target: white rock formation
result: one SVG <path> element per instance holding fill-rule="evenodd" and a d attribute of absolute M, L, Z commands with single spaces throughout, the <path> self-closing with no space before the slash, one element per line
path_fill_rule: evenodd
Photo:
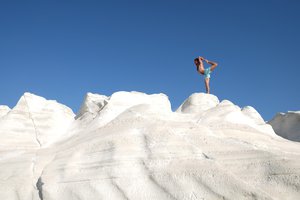
<path fill-rule="evenodd" d="M 219 100 L 216 96 L 212 95 L 208 95 L 203 93 L 193 93 L 189 98 L 184 101 L 182 105 L 178 108 L 176 112 L 187 113 L 199 113 L 210 109 L 211 108 L 215 107 L 219 104 Z"/>
<path fill-rule="evenodd" d="M 10 111 L 10 108 L 7 106 L 0 106 L 0 118 L 5 115 Z"/>
<path fill-rule="evenodd" d="M 281 136 L 287 139 L 294 141 L 300 142 L 300 111 L 290 111 L 287 113 L 278 113 L 272 120 L 268 122 L 273 128 L 276 133 Z"/>
<path fill-rule="evenodd" d="M 15 200 L 56 200 L 60 199 L 73 200 L 110 199 L 108 200 L 131 199 L 137 200 L 194 199 L 300 199 L 300 144 L 283 139 L 275 134 L 271 126 L 265 123 L 253 107 L 240 108 L 227 100 L 220 102 L 216 96 L 204 94 L 193 94 L 180 106 L 176 112 L 172 112 L 168 97 L 163 94 L 148 95 L 136 92 L 117 92 L 110 97 L 88 93 L 76 117 L 70 109 L 58 103 L 27 93 L 21 98 L 16 107 L 11 110 L 1 111 L 0 124 L 0 199 Z"/>

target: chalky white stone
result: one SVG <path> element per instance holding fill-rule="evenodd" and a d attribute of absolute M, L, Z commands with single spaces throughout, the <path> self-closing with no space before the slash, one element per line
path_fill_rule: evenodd
<path fill-rule="evenodd" d="M 282 138 L 275 133 L 270 125 L 265 123 L 258 112 L 252 107 L 241 108 L 226 100 L 220 101 L 216 96 L 200 93 L 193 94 L 173 113 L 167 96 L 163 94 L 150 95 L 137 92 L 116 92 L 109 97 L 91 93 L 87 94 L 77 115 L 69 108 L 55 101 L 45 99 L 29 93 L 25 93 L 14 108 L 0 106 L 0 199 L 11 200 L 59 200 L 93 200 L 97 199 L 118 200 L 126 199 L 139 200 L 168 200 L 175 199 L 190 200 L 203 199 L 207 200 L 226 199 L 300 199 L 300 144 Z"/>

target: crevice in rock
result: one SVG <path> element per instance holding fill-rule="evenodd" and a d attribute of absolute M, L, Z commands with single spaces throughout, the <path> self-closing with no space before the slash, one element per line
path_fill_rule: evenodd
<path fill-rule="evenodd" d="M 25 94 L 24 97 L 27 107 L 29 115 L 29 118 L 32 120 L 33 126 L 35 130 L 35 132 L 36 140 L 39 145 L 39 147 L 41 147 L 41 143 L 38 137 L 38 132 L 33 118 L 31 114 L 27 100 Z"/>
<path fill-rule="evenodd" d="M 37 144 L 38 142 L 40 149 L 42 145 L 41 142 L 38 137 L 38 131 L 34 120 L 31 112 L 29 108 L 29 105 L 25 95 L 24 94 L 24 99 L 26 104 L 29 116 L 30 120 L 31 119 L 35 133 L 35 138 L 37 142 Z M 39 199 L 42 200 L 43 200 L 43 198 L 42 187 L 44 183 L 42 181 L 41 177 L 39 177 L 37 182 L 36 182 L 35 186 L 38 191 Z M 35 175 L 36 171 L 36 165 L 37 153 L 36 151 L 35 156 L 32 161 L 32 172 L 33 176 Z"/>
<path fill-rule="evenodd" d="M 42 179 L 43 178 L 39 177 L 37 183 L 36 182 L 36 187 L 38 191 L 38 193 L 40 200 L 43 200 L 43 188 L 44 182 L 43 184 Z"/>
<path fill-rule="evenodd" d="M 123 189 L 119 187 L 119 186 L 112 178 L 111 181 L 112 179 L 112 184 L 117 190 L 118 191 L 119 191 L 121 196 L 126 200 L 129 200 L 129 197 L 128 197 Z"/>
<path fill-rule="evenodd" d="M 202 152 L 202 155 L 207 159 L 211 159 L 208 155 Z"/>

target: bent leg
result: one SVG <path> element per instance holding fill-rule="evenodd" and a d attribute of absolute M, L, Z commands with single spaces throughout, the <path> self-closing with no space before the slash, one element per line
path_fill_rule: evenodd
<path fill-rule="evenodd" d="M 205 78 L 205 82 L 206 92 L 208 95 L 210 92 L 210 88 L 209 84 L 210 78 Z"/>
<path fill-rule="evenodd" d="M 210 71 L 213 71 L 217 66 L 218 65 L 213 65 L 210 67 Z"/>

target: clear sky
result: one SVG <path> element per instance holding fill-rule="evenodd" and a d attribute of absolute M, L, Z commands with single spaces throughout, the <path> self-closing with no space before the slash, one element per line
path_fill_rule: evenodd
<path fill-rule="evenodd" d="M 219 63 L 211 78 L 211 93 L 218 96 L 220 100 L 227 99 L 241 107 L 250 105 L 257 109 L 265 120 L 269 120 L 278 112 L 285 112 L 289 110 L 300 110 L 300 65 L 298 60 L 300 56 L 300 0 L 203 0 L 199 1 L 187 0 L 140 0 L 134 1 L 126 0 L 114 1 L 69 0 L 29 1 L 0 0 L 0 65 L 1 69 L 0 94 L 0 104 L 13 107 L 24 92 L 30 92 L 49 99 L 54 99 L 72 108 L 76 114 L 84 97 L 87 92 L 109 95 L 117 91 L 139 91 L 147 93 L 164 93 L 168 95 L 174 110 L 192 93 L 205 91 L 203 77 L 198 74 L 192 60 L 199 55 Z"/>

